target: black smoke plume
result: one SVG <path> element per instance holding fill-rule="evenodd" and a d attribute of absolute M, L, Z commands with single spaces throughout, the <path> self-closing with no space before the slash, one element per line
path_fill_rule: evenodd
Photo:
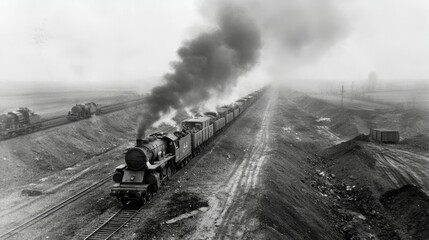
<path fill-rule="evenodd" d="M 218 13 L 216 19 L 218 28 L 212 32 L 204 33 L 189 41 L 185 42 L 181 48 L 176 52 L 181 59 L 176 62 L 172 63 L 173 72 L 164 76 L 165 83 L 153 89 L 147 98 L 147 108 L 140 118 L 137 137 L 140 138 L 144 137 L 145 131 L 163 115 L 174 109 L 180 109 L 190 106 L 195 106 L 211 98 L 211 94 L 223 92 L 237 83 L 237 77 L 248 71 L 256 64 L 261 46 L 261 41 L 258 29 L 244 9 L 237 5 L 225 5 L 218 8 Z"/>

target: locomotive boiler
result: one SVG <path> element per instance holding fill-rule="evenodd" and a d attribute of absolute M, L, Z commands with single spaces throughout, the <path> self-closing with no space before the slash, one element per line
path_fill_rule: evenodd
<path fill-rule="evenodd" d="M 147 139 L 137 139 L 135 147 L 127 149 L 125 155 L 125 164 L 121 165 L 117 167 L 113 176 L 114 185 L 110 194 L 115 196 L 125 205 L 130 201 L 134 201 L 143 203 L 149 200 L 153 194 L 157 192 L 162 183 L 168 180 L 176 169 L 182 167 L 185 161 L 187 162 L 191 154 L 191 137 L 187 134 L 182 132 L 166 133 L 163 132 L 150 135 Z"/>

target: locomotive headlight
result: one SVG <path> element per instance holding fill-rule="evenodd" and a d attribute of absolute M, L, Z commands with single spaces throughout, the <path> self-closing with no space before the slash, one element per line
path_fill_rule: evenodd
<path fill-rule="evenodd" d="M 135 176 L 131 176 L 130 179 L 132 181 L 136 180 L 135 179 Z"/>

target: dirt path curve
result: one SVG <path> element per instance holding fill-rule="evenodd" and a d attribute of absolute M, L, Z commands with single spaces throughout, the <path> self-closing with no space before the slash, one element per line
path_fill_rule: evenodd
<path fill-rule="evenodd" d="M 214 192 L 209 199 L 209 204 L 211 207 L 202 217 L 197 226 L 196 231 L 190 239 L 220 239 L 239 238 L 243 237 L 244 233 L 252 230 L 258 222 L 253 218 L 247 218 L 248 213 L 256 206 L 254 200 L 256 200 L 259 172 L 265 159 L 265 153 L 268 149 L 269 133 L 269 127 L 272 115 L 272 108 L 275 104 L 277 98 L 277 94 L 273 94 L 265 108 L 264 112 L 260 114 L 261 120 L 257 123 L 261 125 L 253 141 L 251 141 L 246 149 L 244 157 L 240 164 L 236 166 L 222 185 L 223 187 Z"/>
<path fill-rule="evenodd" d="M 392 183 L 392 187 L 398 188 L 406 184 L 413 184 L 421 187 L 423 191 L 429 194 L 429 183 L 427 180 L 427 176 L 429 176 L 429 156 L 422 153 L 415 153 L 398 149 L 388 145 L 379 145 L 371 143 L 367 145 L 368 148 L 376 158 L 377 160 L 376 168 L 385 179 Z"/>

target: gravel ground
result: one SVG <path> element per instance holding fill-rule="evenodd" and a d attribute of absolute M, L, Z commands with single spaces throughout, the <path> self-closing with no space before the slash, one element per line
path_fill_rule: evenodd
<path fill-rule="evenodd" d="M 168 182 L 152 200 L 153 206 L 140 212 L 134 221 L 115 235 L 113 239 L 363 239 L 423 239 L 427 231 L 427 194 L 427 152 L 426 135 L 415 137 L 417 132 L 426 133 L 429 128 L 424 121 L 425 115 L 395 112 L 371 113 L 341 109 L 282 88 L 265 95 L 220 135 L 202 152 Z M 1 189 L 11 193 L 0 198 L 0 232 L 8 229 L 45 208 L 54 204 L 111 173 L 115 166 L 123 163 L 123 150 L 134 142 L 137 107 L 58 128 L 2 142 L 0 148 L 3 155 Z M 110 182 L 20 234 L 14 239 L 81 239 L 120 208 L 120 204 L 109 196 Z M 403 120 L 410 124 L 403 132 L 407 139 L 398 145 L 389 146 L 349 139 L 373 126 L 390 120 L 395 127 Z M 404 166 L 388 164 L 393 161 L 385 156 L 391 156 Z"/>

